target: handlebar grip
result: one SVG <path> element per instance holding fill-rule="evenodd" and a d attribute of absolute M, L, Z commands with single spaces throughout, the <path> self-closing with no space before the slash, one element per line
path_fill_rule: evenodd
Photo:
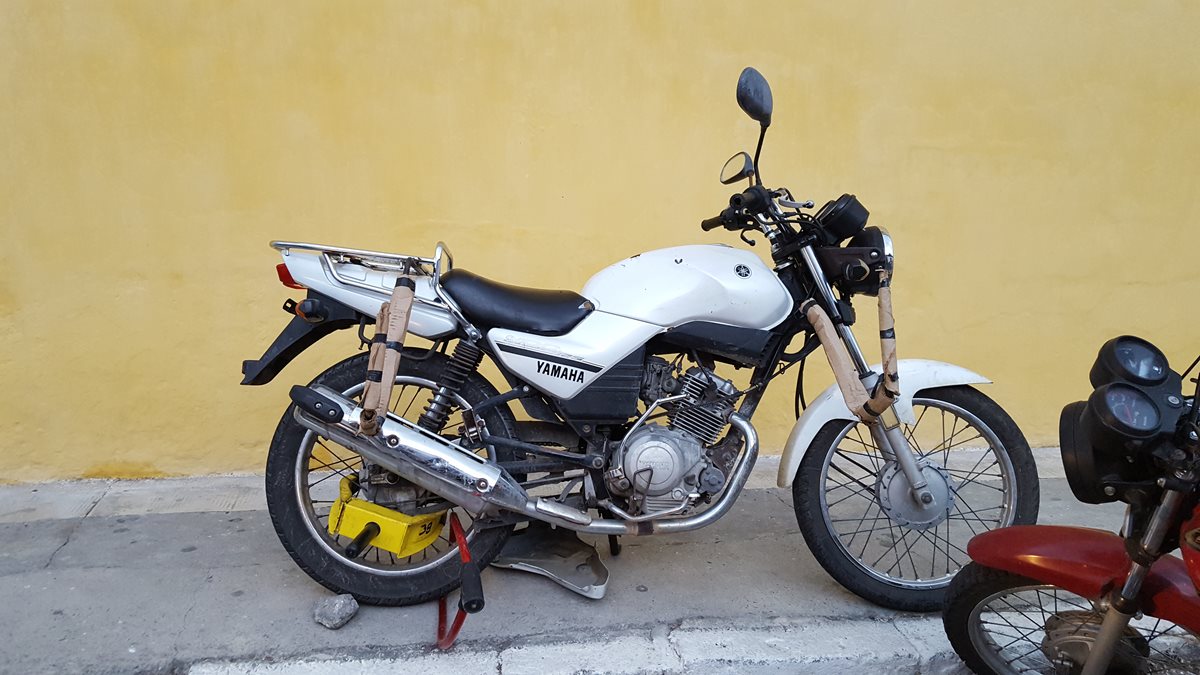
<path fill-rule="evenodd" d="M 719 215 L 714 217 L 706 219 L 701 222 L 701 227 L 703 231 L 709 231 L 717 228 L 723 226 L 724 222 L 723 216 Z"/>
<path fill-rule="evenodd" d="M 770 192 L 761 186 L 752 186 L 740 194 L 736 194 L 731 197 L 730 202 L 732 207 L 740 208 L 751 214 L 755 214 L 765 212 L 770 205 L 771 201 L 771 196 Z"/>

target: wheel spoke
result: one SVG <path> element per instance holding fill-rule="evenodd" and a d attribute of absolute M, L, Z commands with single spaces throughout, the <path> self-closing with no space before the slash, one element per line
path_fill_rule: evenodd
<path fill-rule="evenodd" d="M 929 588 L 941 586 L 970 559 L 965 549 L 968 538 L 1012 521 L 1012 497 L 1017 486 L 1014 469 L 999 438 L 974 413 L 939 398 L 914 400 L 915 423 L 903 426 L 903 433 L 915 455 L 943 471 L 953 502 L 938 519 L 922 530 L 898 524 L 896 518 L 906 517 L 907 506 L 897 503 L 885 509 L 880 502 L 889 489 L 900 495 L 899 486 L 878 482 L 890 463 L 880 451 L 864 423 L 849 423 L 824 450 L 822 481 L 817 491 L 827 531 L 864 574 L 904 587 Z M 903 480 L 896 471 L 896 481 Z"/>
<path fill-rule="evenodd" d="M 327 525 L 336 490 L 328 480 L 357 475 L 364 466 L 363 458 L 351 450 L 329 442 L 309 431 L 297 451 L 298 479 L 297 491 L 312 534 L 329 555 L 341 556 L 350 538 L 328 532 Z M 449 522 L 444 517 L 438 536 L 430 545 L 408 556 L 401 556 L 373 545 L 349 564 L 377 574 L 408 574 L 431 568 L 457 554 L 457 548 L 448 540 Z M 410 377 L 397 377 L 390 411 L 404 417 L 417 408 L 423 394 L 432 394 L 429 381 Z M 419 489 L 414 502 L 408 497 L 399 497 L 389 491 L 389 486 L 365 486 L 356 496 L 392 509 L 401 504 L 422 508 L 437 508 L 442 501 L 431 493 Z M 474 520 L 468 513 L 456 509 L 469 542 L 477 536 Z M 345 396 L 361 400 L 361 384 L 342 392 Z M 461 415 L 462 399 L 453 403 L 448 418 L 453 423 L 456 414 Z"/>

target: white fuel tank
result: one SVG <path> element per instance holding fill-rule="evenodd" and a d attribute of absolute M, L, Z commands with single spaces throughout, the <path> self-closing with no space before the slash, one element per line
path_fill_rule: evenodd
<path fill-rule="evenodd" d="M 792 297 L 775 273 L 751 252 L 722 245 L 709 244 L 672 247 L 639 254 L 603 269 L 588 281 L 581 292 L 601 311 L 668 328 L 694 321 L 704 321 L 755 329 L 769 329 L 784 320 L 793 309 Z"/>

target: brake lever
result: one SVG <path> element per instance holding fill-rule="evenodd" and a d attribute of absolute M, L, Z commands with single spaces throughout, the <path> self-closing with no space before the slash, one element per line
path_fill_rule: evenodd
<path fill-rule="evenodd" d="M 816 205 L 812 200 L 808 200 L 801 202 L 797 202 L 780 197 L 777 200 L 779 204 L 785 207 L 795 209 L 810 209 Z"/>

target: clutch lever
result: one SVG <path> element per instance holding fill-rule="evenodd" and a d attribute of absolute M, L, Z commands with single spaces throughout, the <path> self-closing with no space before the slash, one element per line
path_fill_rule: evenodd
<path fill-rule="evenodd" d="M 756 245 L 756 242 L 748 238 L 746 234 L 747 230 L 741 230 L 739 233 L 739 238 L 748 245 L 752 247 Z"/>

